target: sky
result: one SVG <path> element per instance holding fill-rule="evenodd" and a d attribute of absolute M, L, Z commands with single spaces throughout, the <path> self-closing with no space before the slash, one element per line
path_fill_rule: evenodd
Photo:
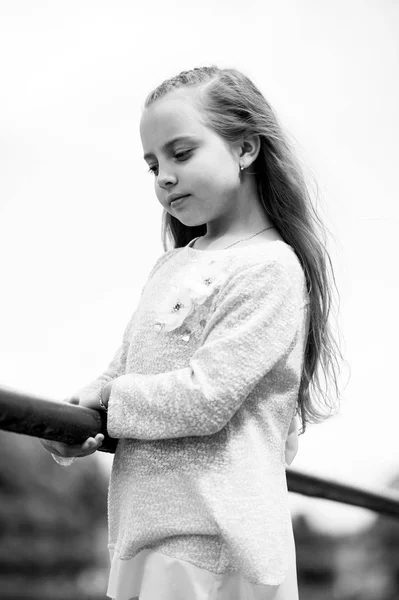
<path fill-rule="evenodd" d="M 192 6 L 186 2 L 153 0 L 150 4 L 122 1 L 68 0 L 41 1 L 0 0 L 0 351 L 0 385 L 61 401 L 101 373 L 114 355 L 152 265 L 163 251 L 161 240 L 161 208 L 156 199 L 152 180 L 142 156 L 139 123 L 145 96 L 163 80 L 183 70 L 210 64 L 241 69 L 256 83 L 277 112 L 309 177 L 316 179 L 320 194 L 317 209 L 330 234 L 329 246 L 339 292 L 339 312 L 333 326 L 340 329 L 341 348 L 351 372 L 343 371 L 341 411 L 323 424 L 309 426 L 301 441 L 292 469 L 382 492 L 399 473 L 399 396 L 397 382 L 399 287 L 397 273 L 399 222 L 397 163 L 399 123 L 399 89 L 398 74 L 399 4 L 390 0 L 340 0 L 330 3 L 308 0 L 263 1 L 205 0 Z M 292 513 L 304 512 L 317 528 L 331 532 L 356 531 L 368 526 L 375 516 L 372 512 L 290 493 Z M 108 474 L 113 457 L 98 453 L 101 464 Z"/>

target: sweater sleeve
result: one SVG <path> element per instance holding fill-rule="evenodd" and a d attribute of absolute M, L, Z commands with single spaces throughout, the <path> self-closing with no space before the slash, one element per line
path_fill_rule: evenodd
<path fill-rule="evenodd" d="M 113 358 L 106 369 L 94 380 L 75 392 L 74 396 L 78 396 L 97 391 L 99 392 L 102 386 L 109 381 L 122 374 L 125 370 L 127 354 L 129 346 L 130 330 L 131 325 L 134 315 L 133 315 L 124 331 L 122 343 L 116 352 Z"/>
<path fill-rule="evenodd" d="M 78 396 L 83 394 L 98 391 L 99 393 L 101 386 L 125 372 L 127 355 L 129 348 L 130 332 L 132 323 L 136 314 L 136 310 L 131 317 L 128 324 L 125 329 L 122 342 L 108 366 L 98 377 L 83 387 L 76 391 L 74 395 Z M 170 252 L 164 252 L 157 260 L 151 270 L 147 280 L 147 284 L 154 274 L 170 256 Z M 144 284 L 141 294 L 143 294 L 145 288 Z"/>
<path fill-rule="evenodd" d="M 129 348 L 130 328 L 135 315 L 134 313 L 124 331 L 122 344 L 119 347 L 110 363 L 103 373 L 95 379 L 78 390 L 72 395 L 78 396 L 95 391 L 99 391 L 102 386 L 125 371 L 127 353 Z M 151 270 L 147 280 L 147 283 L 154 274 L 170 255 L 170 252 L 164 252 L 158 259 Z M 58 464 L 64 467 L 69 467 L 74 463 L 77 457 L 65 458 L 51 453 L 51 455 Z M 144 291 L 144 285 L 142 292 Z"/>
<path fill-rule="evenodd" d="M 157 374 L 128 373 L 114 379 L 108 405 L 108 432 L 111 437 L 150 440 L 211 435 L 221 430 L 230 420 L 256 385 L 274 365 L 289 353 L 299 325 L 299 314 L 304 301 L 298 292 L 298 271 L 276 261 L 251 266 L 231 277 L 216 297 L 204 333 L 202 345 L 193 354 L 187 367 Z"/>
<path fill-rule="evenodd" d="M 125 330 L 122 343 L 108 367 L 102 374 L 90 383 L 76 391 L 73 395 L 78 397 L 87 393 L 92 392 L 99 391 L 103 384 L 109 381 L 118 375 L 124 372 L 128 347 L 128 342 L 130 331 L 131 320 L 129 323 Z M 74 463 L 77 457 L 66 458 L 55 455 L 51 453 L 51 455 L 58 464 L 64 467 L 69 467 Z"/>

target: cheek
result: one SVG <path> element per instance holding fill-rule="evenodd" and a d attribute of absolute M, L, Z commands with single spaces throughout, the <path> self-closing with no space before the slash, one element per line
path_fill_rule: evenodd
<path fill-rule="evenodd" d="M 154 188 L 156 196 L 159 202 L 164 206 L 164 199 L 165 193 L 156 182 L 155 176 L 154 178 Z"/>
<path fill-rule="evenodd" d="M 232 159 L 223 155 L 217 155 L 217 154 L 202 161 L 198 162 L 196 166 L 192 168 L 190 179 L 197 182 L 206 188 L 220 188 L 224 189 L 229 188 L 234 188 L 240 183 L 239 170 Z"/>
<path fill-rule="evenodd" d="M 231 163 L 227 162 L 223 163 L 215 161 L 212 167 L 212 171 L 205 176 L 204 173 L 204 185 L 207 185 L 217 191 L 222 195 L 228 194 L 235 191 L 240 184 L 240 179 L 236 169 L 232 167 Z"/>

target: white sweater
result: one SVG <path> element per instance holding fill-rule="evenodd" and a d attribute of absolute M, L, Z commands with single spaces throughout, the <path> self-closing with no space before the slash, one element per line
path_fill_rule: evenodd
<path fill-rule="evenodd" d="M 187 561 L 216 573 L 238 570 L 254 584 L 277 585 L 286 577 L 289 546 L 293 541 L 285 469 L 286 440 L 296 409 L 307 333 L 308 297 L 303 270 L 293 249 L 282 241 L 275 241 L 224 250 L 202 251 L 188 246 L 166 252 L 157 261 L 142 292 L 140 302 L 125 331 L 122 344 L 105 372 L 80 392 L 99 389 L 104 382 L 113 379 L 108 411 L 108 434 L 119 440 L 114 458 L 108 497 L 109 547 L 116 550 L 122 559 L 130 558 L 146 547 Z"/>

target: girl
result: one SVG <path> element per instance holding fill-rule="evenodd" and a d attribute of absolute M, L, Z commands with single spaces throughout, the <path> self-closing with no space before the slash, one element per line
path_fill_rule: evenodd
<path fill-rule="evenodd" d="M 118 440 L 109 487 L 109 548 L 112 561 L 107 595 L 118 600 L 294 600 L 298 598 L 294 541 L 289 509 L 285 469 L 296 453 L 298 425 L 321 421 L 333 407 L 319 385 L 318 366 L 338 384 L 334 359 L 339 351 L 331 335 L 328 322 L 331 294 L 327 269 L 330 259 L 317 231 L 319 222 L 309 201 L 307 189 L 271 106 L 251 81 L 237 70 L 212 67 L 183 72 L 160 85 L 146 100 L 140 126 L 144 157 L 154 177 L 156 196 L 164 208 L 163 254 L 154 265 L 116 355 L 105 372 L 69 401 L 94 409 L 108 411 L 107 431 Z M 63 465 L 98 450 L 104 437 L 100 434 L 79 446 L 42 442 Z M 321 392 L 322 406 L 317 408 L 310 386 Z M 173 246 L 167 250 L 167 237 Z"/>

